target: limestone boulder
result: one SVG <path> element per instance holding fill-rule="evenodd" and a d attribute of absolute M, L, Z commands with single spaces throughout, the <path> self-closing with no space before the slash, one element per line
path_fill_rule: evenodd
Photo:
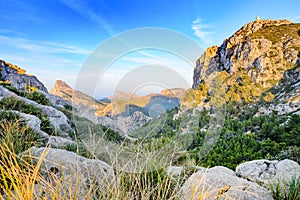
<path fill-rule="evenodd" d="M 300 175 L 300 167 L 298 163 L 294 161 L 287 159 L 279 161 L 276 160 L 274 161 L 266 160 L 255 160 L 251 161 L 241 164 L 236 167 L 236 174 L 241 177 L 257 183 L 269 188 L 273 185 L 278 183 L 278 181 L 287 184 L 294 178 L 298 178 Z"/>
<path fill-rule="evenodd" d="M 101 191 L 102 195 L 106 192 L 110 190 L 112 185 L 115 178 L 113 168 L 106 163 L 102 161 L 94 159 L 90 159 L 80 156 L 75 153 L 64 150 L 51 148 L 40 148 L 32 147 L 29 151 L 37 160 L 43 157 L 43 161 L 41 167 L 42 174 L 49 180 L 62 180 L 57 182 L 53 181 L 53 186 L 63 190 L 63 192 L 67 192 L 72 194 L 72 196 L 76 195 L 78 199 L 86 199 L 87 196 L 92 189 L 96 189 Z"/>
<path fill-rule="evenodd" d="M 180 199 L 188 199 L 192 200 L 205 199 L 218 199 L 223 200 L 228 199 L 251 200 L 272 200 L 273 198 L 266 188 L 262 187 L 256 183 L 240 178 L 236 176 L 235 172 L 225 167 L 218 166 L 210 169 L 200 170 L 192 175 L 189 179 L 185 182 L 180 191 Z"/>

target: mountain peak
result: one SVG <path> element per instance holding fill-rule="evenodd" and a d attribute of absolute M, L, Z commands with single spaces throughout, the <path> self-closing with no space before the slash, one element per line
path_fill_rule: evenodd
<path fill-rule="evenodd" d="M 42 91 L 47 92 L 47 88 L 43 85 L 43 83 L 39 81 L 36 77 L 32 75 L 26 74 L 26 70 L 25 70 L 21 68 L 16 65 L 10 63 L 3 60 L 0 60 L 0 81 L 6 81 L 14 87 L 20 90 L 24 90 L 22 89 L 29 87 L 27 86 L 33 87 Z"/>
<path fill-rule="evenodd" d="M 265 92 L 279 83 L 286 71 L 291 69 L 299 64 L 300 56 L 300 24 L 292 23 L 288 20 L 262 20 L 258 19 L 245 25 L 236 32 L 232 36 L 225 40 L 221 46 L 214 46 L 207 49 L 196 62 L 196 66 L 194 70 L 194 79 L 193 88 L 204 95 L 205 102 L 209 101 L 205 94 L 212 94 L 212 89 L 215 88 L 215 78 L 219 78 L 225 88 L 225 92 L 226 102 L 240 102 L 242 101 L 247 103 L 257 101 Z"/>
<path fill-rule="evenodd" d="M 243 26 L 230 37 L 223 42 L 228 42 L 229 45 L 232 46 L 236 45 L 237 43 L 241 42 L 248 36 L 256 32 L 262 28 L 273 26 L 286 25 L 291 24 L 291 21 L 286 19 L 281 20 L 277 20 L 263 19 L 257 18 L 256 20 L 248 23 Z"/>
<path fill-rule="evenodd" d="M 56 80 L 54 87 L 51 91 L 53 90 L 64 89 L 72 89 L 67 83 L 61 80 Z"/>

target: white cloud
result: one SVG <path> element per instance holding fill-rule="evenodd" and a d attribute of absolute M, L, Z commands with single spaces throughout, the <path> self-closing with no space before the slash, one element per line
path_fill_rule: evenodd
<path fill-rule="evenodd" d="M 213 32 L 212 32 L 208 30 L 210 27 L 209 25 L 203 23 L 203 22 L 200 18 L 196 18 L 192 23 L 192 29 L 194 30 L 194 34 L 199 38 L 203 41 L 202 42 L 210 44 L 213 42 L 212 39 Z"/>

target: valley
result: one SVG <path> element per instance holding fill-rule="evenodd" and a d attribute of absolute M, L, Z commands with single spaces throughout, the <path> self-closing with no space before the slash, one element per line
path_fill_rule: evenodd
<path fill-rule="evenodd" d="M 17 185 L 19 179 L 28 178 L 26 184 L 33 188 L 30 194 L 33 199 L 68 199 L 71 194 L 70 199 L 142 199 L 149 194 L 149 199 L 210 199 L 300 199 L 300 189 L 300 24 L 285 20 L 262 20 L 258 19 L 243 26 L 220 45 L 207 48 L 195 63 L 192 87 L 188 89 L 176 88 L 165 89 L 159 94 L 150 94 L 143 96 L 128 94 L 122 91 L 114 91 L 113 95 L 100 100 L 72 88 L 62 80 L 57 80 L 50 92 L 35 75 L 26 74 L 26 70 L 6 61 L 0 60 L 0 147 L 0 171 L 1 197 L 5 199 L 16 199 L 22 184 Z M 291 198 L 282 198 L 287 195 L 295 195 Z M 7 169 L 15 170 L 19 173 L 13 173 Z M 32 174 L 35 179 L 29 179 Z"/>

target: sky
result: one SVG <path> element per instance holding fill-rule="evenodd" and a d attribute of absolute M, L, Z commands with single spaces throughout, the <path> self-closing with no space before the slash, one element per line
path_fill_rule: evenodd
<path fill-rule="evenodd" d="M 0 58 L 26 69 L 28 73 L 36 75 L 46 86 L 49 90 L 53 87 L 55 80 L 62 79 L 75 88 L 76 83 L 86 61 L 94 51 L 111 38 L 132 30 L 148 27 L 164 28 L 186 36 L 204 49 L 212 45 L 220 45 L 222 41 L 230 36 L 243 25 L 254 20 L 257 15 L 264 19 L 289 19 L 293 22 L 300 22 L 300 0 L 260 0 L 242 1 L 238 0 L 226 1 L 178 0 L 66 0 L 28 0 L 24 1 L 18 0 L 0 0 L 0 21 Z M 149 49 L 144 48 L 126 52 L 120 55 L 107 66 L 97 81 L 97 86 L 93 86 L 91 91 L 85 90 L 89 94 L 98 98 L 110 95 L 117 90 L 122 80 L 129 80 L 125 76 L 141 76 L 131 72 L 145 65 L 169 66 L 160 74 L 155 73 L 151 75 L 166 77 L 170 71 L 176 71 L 185 81 L 171 87 L 190 87 L 192 83 L 193 69 L 196 59 L 192 64 L 173 52 L 163 50 L 159 48 Z M 143 93 L 156 92 L 151 90 L 151 83 L 143 83 L 145 87 L 140 83 L 129 93 L 139 90 Z M 169 85 L 160 84 L 155 90 L 169 87 Z M 153 41 L 155 37 L 149 37 L 149 41 Z M 174 43 L 174 38 L 170 38 L 170 43 Z M 111 48 L 118 49 L 118 45 Z M 100 60 L 97 66 L 102 64 Z M 161 38 L 157 40 L 167 40 Z"/>

